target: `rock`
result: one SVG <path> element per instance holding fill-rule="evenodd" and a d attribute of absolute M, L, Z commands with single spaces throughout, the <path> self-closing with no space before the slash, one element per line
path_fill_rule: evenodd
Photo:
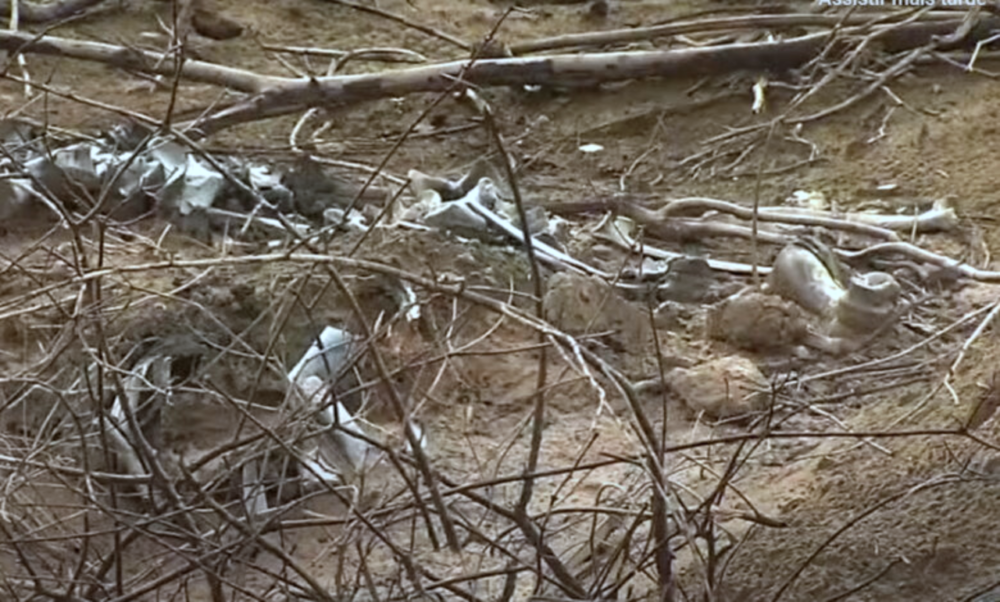
<path fill-rule="evenodd" d="M 471 56 L 478 58 L 476 59 L 506 58 L 512 57 L 513 55 L 510 49 L 500 41 L 491 39 L 484 41 L 475 43 L 472 48 Z"/>
<path fill-rule="evenodd" d="M 290 170 L 284 174 L 280 183 L 292 193 L 291 206 L 279 205 L 279 210 L 285 212 L 294 211 L 307 218 L 313 218 L 321 216 L 324 210 L 330 207 L 345 207 L 353 197 L 349 187 L 343 179 L 327 174 L 320 164 L 307 156 L 303 156 L 298 159 Z"/>
<path fill-rule="evenodd" d="M 31 208 L 36 206 L 31 192 L 32 188 L 31 180 L 26 178 L 10 178 L 0 180 L 0 220 L 7 221 L 17 218 L 29 216 Z M 41 211 L 39 203 L 39 211 Z"/>
<path fill-rule="evenodd" d="M 17 159 L 22 160 L 28 156 L 27 151 L 38 152 L 39 148 L 36 142 L 41 138 L 36 127 L 27 121 L 13 118 L 0 119 L 0 146 L 6 147 Z"/>
<path fill-rule="evenodd" d="M 768 405 L 767 381 L 755 364 L 746 358 L 735 356 L 726 356 L 689 368 L 675 368 L 666 373 L 666 380 L 671 388 L 689 408 L 696 412 L 703 412 L 709 416 L 718 419 L 746 414 L 764 409 Z M 764 388 L 764 393 L 757 390 Z"/>
<path fill-rule="evenodd" d="M 200 35 L 218 41 L 229 40 L 240 36 L 244 30 L 242 25 L 212 9 L 197 5 L 192 12 L 191 20 L 194 30 Z"/>
<path fill-rule="evenodd" d="M 572 223 L 558 216 L 554 215 L 548 218 L 548 230 L 547 234 L 555 241 L 557 247 L 565 247 L 572 239 Z"/>
<path fill-rule="evenodd" d="M 529 233 L 534 236 L 548 231 L 549 227 L 549 219 L 546 211 L 540 206 L 525 207 L 525 215 L 527 219 Z M 520 230 L 522 229 L 520 217 L 515 203 L 509 202 L 501 202 L 500 214 L 505 217 Z"/>
<path fill-rule="evenodd" d="M 212 244 L 212 230 L 210 217 L 205 209 L 201 208 L 195 208 L 185 215 L 178 211 L 160 210 L 160 216 L 168 220 L 182 233 L 205 244 Z"/>
<path fill-rule="evenodd" d="M 750 290 L 745 290 L 721 301 L 709 309 L 707 319 L 708 337 L 728 342 L 742 349 L 755 352 L 787 351 L 804 343 L 808 333 L 808 321 L 805 311 L 795 303 L 779 297 Z"/>
<path fill-rule="evenodd" d="M 663 283 L 658 289 L 658 298 L 663 301 L 672 301 L 684 303 L 696 303 L 704 301 L 717 278 L 706 259 L 698 257 L 681 256 L 671 260 Z"/>
<path fill-rule="evenodd" d="M 599 278 L 568 272 L 557 272 L 549 278 L 544 302 L 546 320 L 567 333 L 576 335 L 614 330 L 616 340 L 629 349 L 645 345 L 649 326 L 648 315 L 621 297 L 609 285 Z"/>
<path fill-rule="evenodd" d="M 672 330 L 683 329 L 687 323 L 693 318 L 695 309 L 692 306 L 674 301 L 664 301 L 658 305 L 654 311 L 654 322 L 657 329 L 664 330 Z"/>
<path fill-rule="evenodd" d="M 610 11 L 609 1 L 605 0 L 593 0 L 588 7 L 588 12 L 591 17 L 598 18 L 603 18 L 607 17 Z"/>

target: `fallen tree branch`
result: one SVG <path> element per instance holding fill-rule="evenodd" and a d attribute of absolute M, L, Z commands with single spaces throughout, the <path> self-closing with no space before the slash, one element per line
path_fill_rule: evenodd
<path fill-rule="evenodd" d="M 473 86 L 518 86 L 529 85 L 570 87 L 652 77 L 679 77 L 718 74 L 746 69 L 790 68 L 809 59 L 821 40 L 822 36 L 811 36 L 788 42 L 756 44 L 735 44 L 710 48 L 658 51 L 624 52 L 581 55 L 558 55 L 536 58 L 511 58 L 478 60 L 473 64 L 463 60 L 429 66 L 375 73 L 290 81 L 263 91 L 252 98 L 216 113 L 196 125 L 206 136 L 239 124 L 295 113 L 316 106 L 346 105 L 388 97 L 396 97 L 419 92 L 439 92 L 452 86 L 459 76 Z"/>
<path fill-rule="evenodd" d="M 185 79 L 215 84 L 254 94 L 195 123 L 205 137 L 232 126 L 268 118 L 297 113 L 312 107 L 344 105 L 422 92 L 439 92 L 451 88 L 459 78 L 475 86 L 517 86 L 530 85 L 571 87 L 645 78 L 718 75 L 746 70 L 755 72 L 788 70 L 806 63 L 829 43 L 829 34 L 824 32 L 781 41 L 730 44 L 692 49 L 548 56 L 535 58 L 509 58 L 469 61 L 465 60 L 386 72 L 316 78 L 281 78 L 199 61 L 185 61 L 178 70 L 172 56 L 106 44 L 51 37 L 36 38 L 22 32 L 0 31 L 0 49 L 15 53 L 28 52 L 90 60 L 140 72 L 172 76 L 178 73 Z M 955 31 L 964 21 L 951 20 L 927 23 L 914 22 L 887 32 L 879 38 L 884 50 L 893 51 L 924 47 L 931 41 Z M 959 44 L 986 38 L 991 27 L 1000 28 L 1000 17 L 982 17 Z"/>
<path fill-rule="evenodd" d="M 870 24 L 881 17 L 886 23 L 897 17 L 905 16 L 906 12 L 875 14 L 864 12 L 849 15 L 845 18 L 841 15 L 805 14 L 775 14 L 755 15 L 677 22 L 648 27 L 569 34 L 512 44 L 508 48 L 515 56 L 556 49 L 601 46 L 612 44 L 621 44 L 679 35 L 740 29 L 751 30 L 785 27 L 828 27 Z M 955 20 L 955 14 L 948 12 L 929 12 L 921 17 L 922 21 Z"/>
<path fill-rule="evenodd" d="M 31 33 L 5 30 L 0 30 L 0 49 L 12 53 L 28 53 L 66 57 L 103 63 L 124 69 L 157 75 L 174 76 L 178 71 L 173 54 L 164 54 L 108 44 L 48 36 L 40 38 Z M 257 93 L 282 83 L 297 81 L 293 79 L 263 75 L 249 71 L 202 61 L 184 60 L 180 70 L 180 77 L 192 81 L 223 86 L 246 93 Z"/>
<path fill-rule="evenodd" d="M 450 87 L 459 76 L 473 86 L 520 86 L 527 85 L 575 87 L 609 82 L 658 77 L 665 78 L 716 75 L 740 71 L 769 72 L 788 70 L 806 63 L 830 41 L 826 32 L 780 41 L 729 44 L 711 47 L 675 50 L 601 53 L 578 55 L 556 55 L 534 58 L 510 58 L 455 62 L 379 73 L 301 80 L 268 89 L 250 99 L 218 112 L 197 124 L 205 136 L 242 123 L 294 113 L 316 106 L 342 105 L 412 93 L 441 91 Z M 880 39 L 883 48 L 895 51 L 925 47 L 940 36 L 952 34 L 963 25 L 962 19 L 927 23 L 915 22 L 884 32 Z M 987 37 L 990 27 L 1000 27 L 1000 17 L 983 17 L 963 42 Z M 944 49 L 944 43 L 935 48 Z"/>

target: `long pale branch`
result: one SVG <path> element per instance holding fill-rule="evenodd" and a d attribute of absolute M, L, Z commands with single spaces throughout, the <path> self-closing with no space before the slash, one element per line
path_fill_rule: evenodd
<path fill-rule="evenodd" d="M 201 61 L 185 61 L 179 73 L 184 79 L 223 86 L 251 94 L 249 98 L 212 113 L 195 125 L 204 137 L 239 124 L 296 113 L 316 106 L 340 106 L 421 92 L 439 92 L 450 88 L 459 77 L 471 85 L 484 87 L 534 85 L 572 87 L 654 77 L 669 78 L 725 74 L 739 71 L 778 72 L 798 67 L 814 57 L 830 40 L 830 33 L 823 32 L 786 40 L 757 43 L 736 43 L 708 47 L 654 51 L 577 54 L 458 61 L 385 72 L 317 78 L 287 78 L 270 76 Z M 40 38 L 20 32 L 0 31 L 0 49 L 15 52 L 46 54 L 102 62 L 130 70 L 172 76 L 176 71 L 172 56 L 113 45 L 45 36 Z M 890 32 L 892 40 L 881 37 L 881 42 L 895 50 L 915 49 L 956 30 L 963 21 L 957 20 L 908 24 Z M 1000 17 L 984 17 L 968 36 L 973 41 L 986 36 L 993 27 L 1000 28 Z"/>

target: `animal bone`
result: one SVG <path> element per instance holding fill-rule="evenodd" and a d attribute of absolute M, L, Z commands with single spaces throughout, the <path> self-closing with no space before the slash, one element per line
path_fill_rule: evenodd
<path fill-rule="evenodd" d="M 834 333 L 858 333 L 873 332 L 883 325 L 892 315 L 901 292 L 900 286 L 893 276 L 880 272 L 873 272 L 852 277 L 846 294 L 837 306 Z"/>
<path fill-rule="evenodd" d="M 837 278 L 837 269 L 830 265 L 830 257 L 823 257 L 821 252 L 809 247 L 814 246 L 801 241 L 796 241 L 784 248 L 777 257 L 767 282 L 768 290 L 798 304 L 805 309 L 815 314 L 828 315 L 847 292 Z"/>
<path fill-rule="evenodd" d="M 745 220 L 753 220 L 753 209 L 720 200 L 701 198 L 689 198 L 672 201 L 658 210 L 652 210 L 633 203 L 623 203 L 620 209 L 627 216 L 646 226 L 654 236 L 670 240 L 674 239 L 688 231 L 690 236 L 746 236 L 746 232 L 738 227 L 723 228 L 724 224 L 718 224 L 706 221 L 692 222 L 679 219 L 681 215 L 713 211 L 732 215 Z M 769 213 L 761 210 L 757 214 L 758 221 L 800 225 L 817 226 L 850 231 L 884 240 L 899 240 L 897 234 L 890 230 L 863 223 L 857 223 L 819 215 Z M 768 237 L 780 236 L 767 232 Z M 714 230 L 711 226 L 718 226 Z"/>
<path fill-rule="evenodd" d="M 141 394 L 152 389 L 156 393 L 168 395 L 170 359 L 162 356 L 149 356 L 140 361 L 123 381 L 124 398 L 116 396 L 110 414 L 111 428 L 107 430 L 116 446 L 119 459 L 128 473 L 134 476 L 144 476 L 148 473 L 139 453 L 141 443 L 140 436 L 145 439 L 144 434 L 138 434 L 133 430 L 129 414 L 139 426 L 146 421 L 141 418 L 147 413 L 158 411 L 154 404 L 168 401 L 148 400 L 141 417 L 139 411 Z M 139 484 L 139 492 L 146 499 L 151 499 L 151 490 L 147 484 Z"/>
<path fill-rule="evenodd" d="M 318 336 L 318 341 L 313 343 L 300 360 L 288 373 L 289 381 L 301 383 L 309 376 L 321 376 L 327 380 L 335 378 L 344 366 L 353 349 L 354 337 L 348 332 L 341 329 L 327 326 Z"/>
<path fill-rule="evenodd" d="M 315 375 L 310 375 L 297 382 L 306 408 L 312 409 L 323 408 L 318 417 L 318 421 L 322 426 L 329 427 L 327 440 L 310 439 L 304 460 L 310 469 L 310 475 L 328 483 L 339 484 L 345 480 L 350 480 L 364 468 L 367 460 L 374 456 L 378 451 L 362 438 L 365 434 L 358 420 L 338 401 L 331 404 L 327 403 L 331 386 Z M 324 445 L 328 440 L 330 445 Z"/>
<path fill-rule="evenodd" d="M 338 485 L 361 469 L 373 448 L 357 436 L 364 435 L 359 423 L 340 403 L 324 405 L 330 394 L 330 384 L 348 362 L 355 340 L 348 332 L 328 327 L 290 372 L 293 407 L 318 414 L 315 420 L 324 429 L 299 444 L 296 455 L 308 478 Z M 182 400 L 197 405 L 214 403 L 209 399 L 202 399 L 197 391 L 176 391 L 175 365 L 179 358 L 162 348 L 142 358 L 123 380 L 124 395 L 116 396 L 108 418 L 111 427 L 106 429 L 115 447 L 124 471 L 129 475 L 145 477 L 148 473 L 143 457 L 157 458 L 168 474 L 174 462 L 181 461 L 191 448 L 175 448 L 168 442 L 166 413 L 170 407 L 174 417 L 187 406 L 177 406 Z M 255 517 L 267 512 L 268 502 L 260 478 L 266 468 L 260 459 L 243 462 L 239 470 L 244 506 Z M 148 485 L 141 484 L 138 491 L 145 499 L 152 500 L 154 493 Z M 197 457 L 203 450 L 198 443 L 192 453 Z"/>
<path fill-rule="evenodd" d="M 450 201 L 459 199 L 469 194 L 472 189 L 477 186 L 481 179 L 488 176 L 489 168 L 487 163 L 483 160 L 477 160 L 470 171 L 457 181 L 453 181 L 443 178 L 432 176 L 416 170 L 410 170 L 407 175 L 410 181 L 410 185 L 418 198 L 425 190 L 431 190 L 438 193 L 443 201 Z M 488 208 L 493 208 L 493 204 L 487 203 Z"/>
<path fill-rule="evenodd" d="M 493 225 L 500 229 L 506 234 L 524 244 L 523 230 L 490 209 L 481 199 L 488 198 L 496 194 L 493 182 L 488 178 L 482 178 L 462 201 Z M 608 274 L 576 259 L 549 245 L 532 237 L 532 246 L 539 255 L 540 259 L 559 268 L 568 269 L 590 275 L 595 275 L 609 280 L 613 278 Z"/>
<path fill-rule="evenodd" d="M 761 207 L 759 217 L 764 214 L 767 220 L 789 223 L 808 223 L 804 221 L 790 221 L 794 220 L 832 220 L 828 225 L 815 221 L 814 225 L 826 225 L 832 229 L 852 230 L 853 225 L 862 224 L 882 229 L 905 232 L 928 233 L 954 230 L 959 224 L 958 218 L 953 208 L 937 206 L 917 215 L 888 215 L 858 212 L 845 213 L 818 211 L 788 207 Z"/>
<path fill-rule="evenodd" d="M 604 227 L 595 233 L 595 237 L 611 242 L 629 252 L 639 252 L 648 257 L 663 260 L 672 260 L 678 258 L 685 257 L 685 255 L 668 251 L 644 244 L 640 244 L 632 238 L 631 219 L 619 217 L 613 220 L 606 220 L 602 222 Z M 742 263 L 711 259 L 707 259 L 708 265 L 714 270 L 738 274 L 751 274 L 754 266 Z M 757 273 L 763 275 L 770 274 L 771 268 L 767 266 L 758 266 Z"/>

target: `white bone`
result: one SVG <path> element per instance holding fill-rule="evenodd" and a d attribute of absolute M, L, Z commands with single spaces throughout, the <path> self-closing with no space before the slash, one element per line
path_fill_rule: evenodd
<path fill-rule="evenodd" d="M 315 341 L 289 373 L 289 378 L 294 384 L 309 376 L 321 376 L 327 380 L 334 378 L 349 358 L 353 346 L 354 338 L 351 334 L 344 330 L 328 326 L 320 333 L 318 345 Z"/>

